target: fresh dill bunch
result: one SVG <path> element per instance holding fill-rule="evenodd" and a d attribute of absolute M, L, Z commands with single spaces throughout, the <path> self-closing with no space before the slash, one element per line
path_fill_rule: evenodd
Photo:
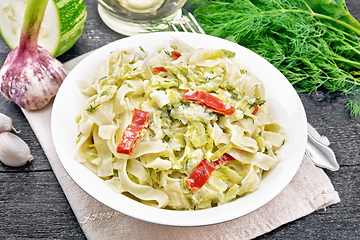
<path fill-rule="evenodd" d="M 352 117 L 360 116 L 360 39 L 360 24 L 347 10 L 345 0 L 216 0 L 188 0 L 194 7 L 194 15 L 207 34 L 223 38 L 237 43 L 257 53 L 278 68 L 298 91 L 310 93 L 320 88 L 325 89 L 330 92 L 341 92 L 347 97 L 346 107 Z"/>

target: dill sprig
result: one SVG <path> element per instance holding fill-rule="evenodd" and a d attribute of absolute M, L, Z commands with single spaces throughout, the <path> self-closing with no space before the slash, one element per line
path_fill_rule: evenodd
<path fill-rule="evenodd" d="M 194 15 L 207 34 L 230 40 L 250 49 L 266 59 L 281 71 L 290 82 L 296 87 L 297 91 L 310 93 L 319 89 L 325 89 L 330 92 L 342 92 L 347 98 L 346 108 L 352 117 L 360 116 L 360 78 L 359 74 L 360 64 L 360 24 L 348 11 L 344 0 L 215 0 L 189 0 L 195 6 Z"/>

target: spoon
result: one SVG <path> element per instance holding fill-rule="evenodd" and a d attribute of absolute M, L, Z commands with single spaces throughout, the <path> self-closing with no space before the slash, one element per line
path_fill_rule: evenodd
<path fill-rule="evenodd" d="M 332 171 L 337 171 L 339 168 L 339 164 L 337 163 L 335 155 L 331 148 L 330 148 L 314 138 L 308 131 L 308 139 L 306 148 L 305 153 L 314 164 L 319 167 L 328 169 Z"/>

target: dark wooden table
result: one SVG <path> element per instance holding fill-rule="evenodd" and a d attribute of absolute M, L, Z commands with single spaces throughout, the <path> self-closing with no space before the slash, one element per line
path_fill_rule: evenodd
<path fill-rule="evenodd" d="M 16 129 L 22 131 L 18 134 L 29 144 L 34 157 L 33 161 L 20 168 L 12 168 L 0 163 L 0 239 L 86 239 L 37 139 L 22 112 L 14 103 L 8 101 L 0 94 L 0 112 L 10 116 Z M 336 172 L 326 171 L 340 196 L 342 202 L 294 221 L 258 238 L 259 239 L 360 239 L 360 121 L 349 117 L 348 113 L 343 107 L 345 103 L 345 97 L 339 94 L 330 94 L 320 92 L 308 96 L 304 94 L 299 94 L 306 110 L 308 121 L 322 134 L 327 136 L 340 164 L 340 170 Z M 110 30 L 101 20 L 97 12 L 97 4 L 95 0 L 87 0 L 88 16 L 84 32 L 74 47 L 58 58 L 63 62 L 100 47 L 110 42 L 124 37 Z M 350 12 L 360 21 L 360 0 L 346 0 Z M 10 50 L 0 37 L 0 67 Z"/>

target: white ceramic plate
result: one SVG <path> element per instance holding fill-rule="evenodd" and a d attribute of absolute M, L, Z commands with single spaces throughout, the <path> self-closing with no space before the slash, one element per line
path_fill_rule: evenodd
<path fill-rule="evenodd" d="M 63 83 L 54 101 L 51 125 L 54 144 L 61 162 L 72 179 L 87 193 L 104 204 L 124 214 L 140 219 L 154 223 L 177 226 L 198 226 L 218 223 L 234 219 L 245 215 L 261 207 L 267 203 L 283 190 L 295 175 L 303 159 L 307 137 L 307 124 L 305 112 L 297 93 L 285 77 L 271 64 L 253 52 L 237 44 L 222 39 L 200 34 L 167 32 L 138 35 L 122 39 L 109 44 L 97 50 L 83 60 L 72 70 Z M 281 154 L 284 160 L 273 169 L 265 174 L 258 190 L 235 201 L 210 209 L 195 211 L 179 211 L 159 209 L 142 204 L 123 195 L 114 192 L 99 178 L 81 164 L 77 162 L 73 156 L 77 137 L 77 125 L 75 121 L 75 117 L 83 107 L 87 97 L 83 96 L 78 89 L 76 81 L 80 79 L 88 79 L 92 77 L 95 70 L 108 56 L 113 49 L 129 46 L 137 47 L 141 46 L 145 49 L 150 49 L 172 40 L 171 35 L 196 48 L 226 49 L 236 52 L 236 57 L 245 64 L 264 82 L 267 100 L 271 114 L 277 118 L 289 135 L 289 139 L 281 149 Z"/>

